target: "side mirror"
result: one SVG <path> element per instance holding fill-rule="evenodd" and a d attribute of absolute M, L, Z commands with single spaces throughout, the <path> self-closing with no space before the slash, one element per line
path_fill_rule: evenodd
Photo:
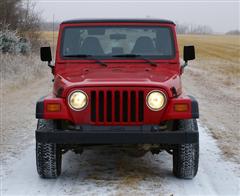
<path fill-rule="evenodd" d="M 184 46 L 183 57 L 183 58 L 185 62 L 186 64 L 188 60 L 194 60 L 195 58 L 195 50 L 194 46 Z"/>
<path fill-rule="evenodd" d="M 50 47 L 41 47 L 40 49 L 40 53 L 41 61 L 47 61 L 49 64 L 52 60 L 51 49 Z"/>
<path fill-rule="evenodd" d="M 181 65 L 181 66 L 180 74 L 183 74 L 184 70 L 184 69 L 188 64 L 186 63 L 190 60 L 194 60 L 195 58 L 195 49 L 193 45 L 189 46 L 184 46 L 183 55 L 183 59 L 185 62 L 185 63 Z"/>
<path fill-rule="evenodd" d="M 48 65 L 51 69 L 52 73 L 54 73 L 54 67 L 55 66 L 51 65 L 52 57 L 51 52 L 51 48 L 49 47 L 41 47 L 40 49 L 40 53 L 41 61 L 47 61 L 48 63 Z"/>

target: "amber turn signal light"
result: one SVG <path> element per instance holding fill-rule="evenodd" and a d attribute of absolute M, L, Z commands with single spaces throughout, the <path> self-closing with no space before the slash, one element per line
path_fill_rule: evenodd
<path fill-rule="evenodd" d="M 48 103 L 47 106 L 47 111 L 50 112 L 58 112 L 62 109 L 61 108 L 59 103 Z"/>
<path fill-rule="evenodd" d="M 184 112 L 188 111 L 188 104 L 184 103 L 177 103 L 179 104 L 175 104 L 174 107 L 174 111 L 179 112 Z"/>

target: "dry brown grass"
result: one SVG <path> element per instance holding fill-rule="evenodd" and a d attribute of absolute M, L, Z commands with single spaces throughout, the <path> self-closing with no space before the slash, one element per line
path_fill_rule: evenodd
<path fill-rule="evenodd" d="M 47 74 L 49 75 L 50 71 L 46 63 L 40 61 L 40 57 L 38 53 L 32 53 L 29 55 L 25 56 L 21 55 L 0 54 L 1 69 L 0 72 L 1 76 L 2 86 L 4 89 L 4 93 L 5 93 L 21 86 L 26 85 L 34 81 L 43 77 Z M 40 32 L 41 36 L 44 41 L 43 40 L 43 45 L 48 44 L 52 45 L 53 46 L 52 32 Z M 57 37 L 58 33 L 56 31 L 54 34 L 55 44 L 57 43 Z"/>
<path fill-rule="evenodd" d="M 58 32 L 54 31 L 56 32 L 47 31 L 43 31 L 42 33 L 41 31 L 41 36 L 43 40 L 47 40 L 46 41 L 52 48 L 53 44 L 53 39 L 54 41 L 54 45 L 56 46 L 58 36 Z"/>
<path fill-rule="evenodd" d="M 1 69 L 0 71 L 1 75 L 1 79 L 3 84 L 4 91 L 5 93 L 16 88 L 19 88 L 20 86 L 24 86 L 28 84 L 35 80 L 37 80 L 44 76 L 45 73 L 49 72 L 46 63 L 44 63 L 40 61 L 40 57 L 35 54 L 31 54 L 30 56 L 14 55 L 10 55 L 6 54 L 4 55 L 0 54 Z"/>
<path fill-rule="evenodd" d="M 222 35 L 178 35 L 178 39 L 180 52 L 182 57 L 182 50 L 184 45 L 195 45 L 196 51 L 196 60 L 199 60 L 203 62 L 202 66 L 206 69 L 210 69 L 211 71 L 215 71 L 223 73 L 232 76 L 239 76 L 240 72 L 240 36 Z"/>
<path fill-rule="evenodd" d="M 182 53 L 182 49 L 184 45 L 192 44 L 195 45 L 196 49 L 197 57 L 200 58 L 204 58 L 209 59 L 216 58 L 225 60 L 233 62 L 239 62 L 240 60 L 240 36 L 222 35 L 178 35 L 178 41 L 180 46 L 180 50 Z"/>

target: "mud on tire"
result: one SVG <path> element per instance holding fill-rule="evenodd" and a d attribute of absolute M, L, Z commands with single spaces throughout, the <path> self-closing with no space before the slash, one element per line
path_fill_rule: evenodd
<path fill-rule="evenodd" d="M 56 178 L 60 175 L 61 171 L 61 165 L 62 159 L 61 150 L 59 146 L 59 145 L 51 143 L 44 143 L 36 142 L 36 160 L 37 170 L 40 177 L 45 178 Z M 40 120 L 39 119 L 37 128 L 44 128 L 42 127 L 54 128 L 54 122 L 50 120 Z"/>
<path fill-rule="evenodd" d="M 198 170 L 199 154 L 199 140 L 197 143 L 189 144 L 185 144 L 177 145 L 175 149 L 173 151 L 173 174 L 177 177 L 187 179 L 192 179 L 196 175 Z M 198 127 L 196 119 L 193 119 L 189 120 L 180 120 L 178 123 L 178 130 L 193 131 L 198 131 Z"/>

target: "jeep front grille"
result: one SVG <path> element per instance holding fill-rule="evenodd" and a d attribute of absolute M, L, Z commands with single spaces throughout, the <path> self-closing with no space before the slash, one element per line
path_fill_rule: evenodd
<path fill-rule="evenodd" d="M 99 90 L 97 91 L 95 90 L 90 92 L 91 122 L 110 123 L 119 123 L 140 122 L 144 122 L 144 92 L 140 90 L 141 91 L 129 90 Z"/>

